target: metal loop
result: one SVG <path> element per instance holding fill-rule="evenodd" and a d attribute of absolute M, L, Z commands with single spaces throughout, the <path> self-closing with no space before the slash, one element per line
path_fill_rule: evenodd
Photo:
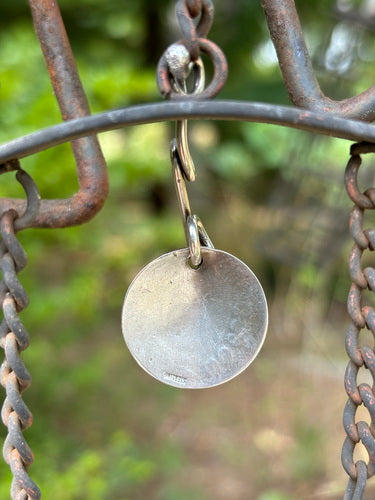
<path fill-rule="evenodd" d="M 369 425 L 363 421 L 358 421 L 357 426 L 358 430 L 362 443 L 365 447 L 369 457 L 368 463 L 366 465 L 367 472 L 366 477 L 370 478 L 374 475 L 375 471 L 375 440 L 371 432 Z"/>
<path fill-rule="evenodd" d="M 176 139 L 171 140 L 171 160 L 175 187 L 182 218 L 187 242 L 190 249 L 191 244 L 195 247 L 191 250 L 191 256 L 194 252 L 198 244 L 211 248 L 215 248 L 214 247 L 201 221 L 197 216 L 192 214 L 184 176 L 177 149 Z M 194 262 L 193 266 L 197 267 L 196 262 L 200 259 L 193 257 Z"/>
<path fill-rule="evenodd" d="M 350 149 L 350 153 L 352 156 L 357 155 L 371 153 L 375 153 L 375 144 L 369 142 L 364 141 L 353 144 Z"/>
<path fill-rule="evenodd" d="M 214 248 L 214 247 L 206 231 L 200 218 L 196 215 L 189 215 L 186 222 L 187 228 L 187 239 L 189 250 L 190 256 L 189 260 L 192 267 L 196 269 L 201 265 L 202 261 L 201 250 L 201 245 L 210 248 Z"/>
<path fill-rule="evenodd" d="M 201 246 L 198 227 L 197 221 L 197 217 L 194 215 L 189 215 L 186 221 L 187 235 L 187 240 L 189 251 L 189 262 L 192 268 L 197 269 L 201 265 L 202 261 L 201 250 Z"/>
<path fill-rule="evenodd" d="M 22 246 L 15 235 L 14 225 L 18 215 L 17 211 L 10 209 L 3 214 L 0 220 L 0 232 L 2 240 L 0 244 L 1 258 L 7 253 L 11 254 L 17 272 L 19 272 L 27 265 L 27 256 Z"/>
<path fill-rule="evenodd" d="M 10 466 L 14 478 L 12 483 L 11 494 L 14 499 L 38 500 L 41 495 L 40 490 L 27 474 L 27 467 L 32 464 L 34 458 L 31 450 L 21 433 L 32 424 L 32 415 L 22 397 L 23 391 L 28 388 L 31 382 L 31 377 L 20 356 L 20 351 L 26 348 L 29 343 L 29 336 L 17 314 L 28 305 L 28 297 L 16 274 L 24 268 L 27 262 L 27 257 L 16 236 L 15 224 L 19 222 L 18 230 L 29 226 L 38 213 L 40 204 L 40 197 L 35 184 L 29 175 L 19 168 L 19 164 L 16 160 L 9 168 L 18 169 L 16 177 L 23 187 L 27 196 L 27 204 L 22 217 L 18 218 L 21 211 L 11 209 L 4 212 L 0 219 L 0 232 L 2 239 L 0 243 L 0 265 L 2 272 L 2 280 L 0 284 L 1 305 L 3 312 L 4 318 L 0 326 L 0 346 L 4 349 L 5 359 L 0 368 L 0 383 L 5 388 L 6 396 L 1 411 L 1 418 L 8 431 L 3 448 L 3 455 L 5 460 Z"/>
<path fill-rule="evenodd" d="M 354 442 L 347 436 L 344 441 L 341 454 L 341 460 L 343 468 L 352 480 L 355 481 L 357 477 L 357 473 L 353 458 L 353 455 L 356 443 Z"/>
<path fill-rule="evenodd" d="M 34 459 L 33 453 L 25 439 L 22 433 L 22 428 L 17 414 L 14 411 L 10 414 L 8 424 L 9 434 L 7 437 L 7 441 L 4 446 L 4 456 L 6 453 L 8 461 L 10 455 L 14 448 L 16 448 L 23 462 L 26 466 L 30 466 Z"/>
<path fill-rule="evenodd" d="M 357 443 L 360 441 L 360 438 L 355 420 L 356 413 L 357 409 L 357 405 L 350 399 L 348 399 L 344 409 L 343 418 L 343 426 L 346 433 L 352 442 Z"/>
<path fill-rule="evenodd" d="M 197 40 L 200 50 L 208 55 L 212 61 L 214 68 L 214 75 L 208 87 L 198 94 L 184 94 L 176 91 L 170 81 L 170 69 L 168 65 L 166 54 L 167 51 L 164 52 L 159 61 L 157 69 L 157 82 L 159 90 L 163 97 L 178 100 L 189 99 L 193 98 L 198 99 L 209 99 L 215 97 L 220 91 L 226 82 L 228 71 L 227 61 L 221 49 L 215 43 L 203 38 L 198 38 Z M 184 40 L 177 43 L 181 43 L 184 44 Z"/>
<path fill-rule="evenodd" d="M 370 242 L 367 236 L 365 231 L 363 229 L 363 224 L 364 210 L 356 205 L 352 209 L 349 220 L 349 226 L 350 232 L 354 240 L 359 247 L 363 250 L 369 248 Z"/>
<path fill-rule="evenodd" d="M 185 0 L 187 5 L 187 7 L 191 16 L 195 18 L 196 17 L 199 15 L 202 9 L 202 0 Z"/>
<path fill-rule="evenodd" d="M 344 380 L 344 384 L 347 394 L 352 401 L 358 406 L 363 403 L 361 395 L 358 388 L 357 381 L 357 377 L 359 369 L 352 361 L 349 361 L 345 373 Z"/>
<path fill-rule="evenodd" d="M 359 385 L 359 391 L 363 401 L 363 403 L 370 415 L 372 425 L 375 421 L 375 403 L 374 394 L 371 387 L 367 384 L 363 383 Z M 375 441 L 373 437 L 370 445 L 372 450 L 372 456 L 375 457 Z M 360 438 L 363 440 L 363 437 Z"/>
<path fill-rule="evenodd" d="M 176 5 L 176 16 L 181 30 L 183 34 L 184 42 L 193 61 L 197 60 L 200 54 L 200 46 L 198 40 L 206 37 L 212 25 L 214 14 L 214 7 L 211 0 L 200 0 L 199 2 L 196 0 L 179 0 Z M 201 16 L 197 26 L 196 26 L 192 18 L 198 17 L 199 13 Z"/>
<path fill-rule="evenodd" d="M 361 289 L 356 283 L 352 283 L 350 290 L 348 294 L 347 305 L 348 312 L 354 324 L 359 328 L 365 328 L 365 319 L 362 313 L 361 302 Z"/>
<path fill-rule="evenodd" d="M 372 334 L 375 338 L 375 311 L 372 307 L 368 306 L 363 306 L 362 309 L 362 314 L 365 320 L 367 328 L 371 331 Z"/>
<path fill-rule="evenodd" d="M 3 275 L 3 280 L 10 294 L 14 299 L 17 305 L 17 308 L 19 311 L 24 309 L 28 306 L 29 300 L 28 296 L 25 290 L 17 276 L 17 272 L 12 255 L 8 253 L 3 256 L 1 263 L 1 268 Z"/>
<path fill-rule="evenodd" d="M 185 80 L 189 75 L 191 71 L 193 64 L 191 60 L 190 55 L 187 49 L 184 44 L 178 43 L 174 43 L 168 47 L 165 53 L 166 60 L 171 74 L 177 82 Z"/>
<path fill-rule="evenodd" d="M 366 267 L 363 271 L 365 277 L 369 287 L 374 293 L 375 291 L 375 269 L 371 267 Z"/>
<path fill-rule="evenodd" d="M 374 209 L 375 205 L 369 196 L 359 190 L 358 183 L 358 172 L 360 167 L 362 163 L 362 160 L 360 156 L 356 154 L 350 158 L 345 171 L 345 178 L 344 176 L 345 186 L 346 190 L 351 200 L 358 206 L 363 209 Z"/>
<path fill-rule="evenodd" d="M 191 64 L 189 68 L 189 72 L 185 78 L 181 80 L 173 73 L 172 68 L 170 68 L 173 78 L 171 82 L 174 91 L 183 96 L 194 96 L 199 94 L 204 91 L 205 83 L 205 71 L 203 63 L 201 57 L 198 60 Z M 189 75 L 191 71 L 194 73 L 193 78 L 193 88 L 191 92 L 187 92 L 187 84 L 186 79 Z"/>
<path fill-rule="evenodd" d="M 366 367 L 370 372 L 374 380 L 375 380 L 375 354 L 373 350 L 369 347 L 368 346 L 365 346 L 361 347 L 361 352 L 364 363 Z"/>
<path fill-rule="evenodd" d="M 7 293 L 3 301 L 3 312 L 5 321 L 4 326 L 7 325 L 7 329 L 13 332 L 16 338 L 19 349 L 21 351 L 25 350 L 29 345 L 30 341 L 29 339 L 29 335 L 21 321 L 17 312 L 16 303 L 14 298 L 8 293 Z"/>
<path fill-rule="evenodd" d="M 7 161 L 0 165 L 0 175 L 8 172 L 17 170 L 20 168 L 20 164 L 18 159 L 13 159 L 8 161 Z"/>
<path fill-rule="evenodd" d="M 344 500 L 362 500 L 363 498 L 367 480 L 367 467 L 365 461 L 359 461 L 355 464 L 356 474 L 356 480 L 350 478 L 348 484 L 344 498 Z"/>
<path fill-rule="evenodd" d="M 365 235 L 369 242 L 369 249 L 373 251 L 374 249 L 375 251 L 375 229 L 373 228 L 369 229 L 367 229 L 364 231 Z"/>
<path fill-rule="evenodd" d="M 19 161 L 15 160 L 14 162 L 9 162 L 9 168 L 3 172 L 0 171 L 0 174 L 12 170 L 17 170 L 16 177 L 17 181 L 22 185 L 27 197 L 27 202 L 25 211 L 21 216 L 18 212 L 12 209 L 4 213 L 3 218 L 7 215 L 6 223 L 7 227 L 11 227 L 10 236 L 13 242 L 14 239 L 17 245 L 19 245 L 14 235 L 14 230 L 18 231 L 25 228 L 30 227 L 33 221 L 38 215 L 41 202 L 40 194 L 36 184 L 30 175 L 20 167 Z M 2 238 L 7 246 L 7 236 L 2 228 Z"/>
<path fill-rule="evenodd" d="M 15 373 L 11 371 L 7 378 L 5 386 L 6 392 L 6 399 L 5 406 L 9 404 L 17 415 L 17 417 L 21 423 L 22 429 L 26 429 L 31 426 L 32 422 L 32 414 L 23 400 L 20 396 L 20 391 L 17 378 Z"/>
<path fill-rule="evenodd" d="M 209 237 L 207 232 L 201 220 L 198 216 L 195 216 L 196 218 L 198 229 L 200 241 L 202 246 L 214 249 L 214 245 Z"/>
<path fill-rule="evenodd" d="M 10 463 L 9 463 L 12 473 L 14 477 L 14 488 L 20 492 L 23 490 L 24 490 L 27 495 L 27 500 L 38 500 L 41 498 L 41 494 L 40 490 L 36 484 L 31 479 L 28 475 L 25 469 L 21 458 L 17 450 L 15 448 L 10 455 Z M 20 485 L 22 485 L 22 490 L 21 489 Z"/>
<path fill-rule="evenodd" d="M 367 282 L 362 270 L 361 265 L 361 258 L 364 251 L 356 244 L 354 244 L 350 254 L 349 271 L 352 282 L 356 284 L 359 288 L 366 289 L 367 287 Z"/>
<path fill-rule="evenodd" d="M 367 465 L 364 461 L 360 461 L 356 463 L 357 477 L 356 485 L 353 496 L 353 500 L 362 500 L 366 486 L 367 479 L 368 475 Z"/>
<path fill-rule="evenodd" d="M 15 222 L 14 226 L 16 230 L 25 229 L 23 228 L 29 227 L 38 214 L 40 206 L 41 200 L 40 196 L 39 191 L 36 184 L 30 175 L 25 171 L 20 168 L 17 172 L 16 177 L 17 181 L 21 184 L 24 189 L 27 196 L 27 204 L 25 212 Z"/>
<path fill-rule="evenodd" d="M 363 365 L 363 359 L 361 350 L 358 347 L 358 340 L 360 329 L 354 322 L 351 322 L 348 328 L 346 335 L 345 345 L 346 351 L 349 357 L 353 363 L 359 367 Z"/>
<path fill-rule="evenodd" d="M 9 367 L 15 374 L 19 384 L 23 391 L 30 386 L 31 382 L 31 377 L 26 367 L 22 361 L 19 355 L 19 350 L 17 341 L 16 336 L 14 332 L 10 332 L 5 339 L 4 345 L 4 349 L 7 361 Z"/>

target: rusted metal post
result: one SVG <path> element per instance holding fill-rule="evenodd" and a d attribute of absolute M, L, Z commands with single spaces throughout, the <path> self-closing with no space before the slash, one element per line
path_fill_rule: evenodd
<path fill-rule="evenodd" d="M 90 112 L 88 103 L 78 73 L 70 45 L 57 3 L 53 0 L 29 0 L 35 28 L 41 45 L 54 90 L 64 120 L 88 116 Z M 72 142 L 72 147 L 77 167 L 79 186 L 79 191 L 68 199 L 56 200 L 43 200 L 38 214 L 33 223 L 33 227 L 63 227 L 80 224 L 89 220 L 101 209 L 108 194 L 108 179 L 106 165 L 96 136 L 92 136 L 79 139 Z M 13 208 L 22 213 L 25 209 L 24 200 L 6 199 L 2 198 L 0 202 L 0 213 Z"/>
<path fill-rule="evenodd" d="M 333 113 L 341 117 L 357 119 L 372 122 L 375 118 L 375 86 L 354 97 L 340 101 L 335 101 L 325 96 L 321 89 L 315 75 L 302 31 L 294 0 L 261 0 L 261 4 L 265 12 L 269 29 L 277 54 L 280 67 L 290 99 L 296 106 L 322 112 Z"/>

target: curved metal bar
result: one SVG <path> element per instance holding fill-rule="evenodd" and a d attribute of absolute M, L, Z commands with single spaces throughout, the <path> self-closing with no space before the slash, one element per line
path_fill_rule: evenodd
<path fill-rule="evenodd" d="M 59 8 L 55 0 L 29 0 L 35 28 L 41 45 L 55 94 L 64 120 L 75 118 L 84 117 L 90 114 L 89 106 L 80 80 Z M 90 219 L 101 209 L 108 194 L 108 181 L 106 164 L 96 137 L 86 137 L 72 143 L 72 147 L 77 167 L 79 191 L 70 198 L 62 200 L 43 200 L 38 215 L 33 223 L 33 227 L 64 227 L 82 223 Z M 20 200 L 12 200 L 0 199 L 0 212 L 4 211 L 5 207 L 13 207 L 21 214 L 25 209 L 25 203 Z"/>
<path fill-rule="evenodd" d="M 277 54 L 284 81 L 291 100 L 296 106 L 313 110 L 335 114 L 346 118 L 359 119 L 370 122 L 375 119 L 375 85 L 358 96 L 340 101 L 334 101 L 324 95 L 315 76 L 310 57 L 306 46 L 294 0 L 261 0 L 261 4 L 265 12 L 269 29 Z"/>
<path fill-rule="evenodd" d="M 4 164 L 16 158 L 22 158 L 49 148 L 84 136 L 121 128 L 128 126 L 173 120 L 189 119 L 234 120 L 264 123 L 285 126 L 353 141 L 365 141 L 375 143 L 375 126 L 364 122 L 346 119 L 332 115 L 291 107 L 239 101 L 224 100 L 204 101 L 189 100 L 176 102 L 165 102 L 134 106 L 110 111 L 64 122 L 46 129 L 41 130 L 0 145 L 0 164 Z"/>

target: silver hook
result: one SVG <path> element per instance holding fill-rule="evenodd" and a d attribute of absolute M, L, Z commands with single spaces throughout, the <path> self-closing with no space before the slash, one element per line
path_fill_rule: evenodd
<path fill-rule="evenodd" d="M 179 205 L 182 217 L 187 244 L 189 248 L 190 256 L 189 261 L 192 267 L 196 269 L 199 267 L 202 261 L 201 254 L 201 245 L 206 247 L 213 248 L 214 247 L 199 217 L 192 214 L 186 186 L 185 178 L 183 172 L 179 156 L 177 150 L 176 139 L 171 140 L 171 159 L 175 186 Z"/>
<path fill-rule="evenodd" d="M 186 222 L 187 230 L 187 237 L 190 255 L 189 262 L 192 268 L 197 269 L 201 265 L 202 261 L 201 250 L 201 246 L 198 227 L 197 221 L 197 217 L 194 215 L 189 215 Z"/>
<path fill-rule="evenodd" d="M 204 66 L 201 58 L 187 64 L 186 54 L 187 50 L 183 45 L 175 44 L 170 47 L 167 55 L 167 59 L 173 78 L 172 84 L 175 91 L 182 95 L 194 95 L 199 94 L 204 90 L 205 82 L 205 75 Z M 176 141 L 177 149 L 183 171 L 188 181 L 195 181 L 195 167 L 189 149 L 187 131 L 187 120 L 178 120 L 176 123 Z M 187 92 L 186 79 L 192 70 L 194 74 L 194 81 L 192 93 Z"/>

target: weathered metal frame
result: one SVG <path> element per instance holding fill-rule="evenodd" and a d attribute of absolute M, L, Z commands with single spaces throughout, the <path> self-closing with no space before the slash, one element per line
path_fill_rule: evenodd
<path fill-rule="evenodd" d="M 261 0 L 262 6 L 265 12 L 269 29 L 277 54 L 282 75 L 291 100 L 296 106 L 322 112 L 332 113 L 345 118 L 357 119 L 372 122 L 375 118 L 375 85 L 357 96 L 340 101 L 335 101 L 324 95 L 316 78 L 304 38 L 294 0 Z"/>
<path fill-rule="evenodd" d="M 35 28 L 42 48 L 54 90 L 65 122 L 0 145 L 0 166 L 62 143 L 71 141 L 77 168 L 79 191 L 69 198 L 62 200 L 43 200 L 38 214 L 33 223 L 33 227 L 63 227 L 80 224 L 89 220 L 101 209 L 108 194 L 108 179 L 106 165 L 98 142 L 94 134 L 126 126 L 167 120 L 188 119 L 206 119 L 237 120 L 275 124 L 351 140 L 375 142 L 375 127 L 367 122 L 375 119 L 375 86 L 355 97 L 337 103 L 323 94 L 316 79 L 304 39 L 294 0 L 260 0 L 266 15 L 272 39 L 275 45 L 285 83 L 292 101 L 300 109 L 267 104 L 232 101 L 200 101 L 193 98 L 179 102 L 157 103 L 115 110 L 91 116 L 58 6 L 54 0 L 29 0 Z M 25 201 L 3 197 L 0 201 L 0 214 L 12 207 L 22 213 L 25 209 Z"/>
<path fill-rule="evenodd" d="M 53 0 L 29 0 L 34 26 L 40 42 L 56 97 L 64 120 L 75 118 L 84 117 L 90 114 L 88 102 L 80 80 L 70 45 L 57 3 Z M 108 194 L 108 177 L 106 165 L 98 140 L 94 135 L 71 142 L 77 170 L 79 189 L 72 197 L 60 200 L 42 200 L 39 212 L 33 223 L 33 227 L 64 227 L 83 223 L 90 219 L 101 209 Z M 12 207 L 20 213 L 26 209 L 24 200 L 2 198 L 0 202 L 0 214 Z"/>
<path fill-rule="evenodd" d="M 182 119 L 233 120 L 273 124 L 312 132 L 324 135 L 356 141 L 364 141 L 375 142 L 375 126 L 361 121 L 351 120 L 332 114 L 291 107 L 252 102 L 225 100 L 204 101 L 186 100 L 187 101 L 166 102 L 127 107 L 72 120 L 35 132 L 0 145 L 0 165 L 16 158 L 22 158 L 68 141 L 89 135 L 135 125 Z"/>

